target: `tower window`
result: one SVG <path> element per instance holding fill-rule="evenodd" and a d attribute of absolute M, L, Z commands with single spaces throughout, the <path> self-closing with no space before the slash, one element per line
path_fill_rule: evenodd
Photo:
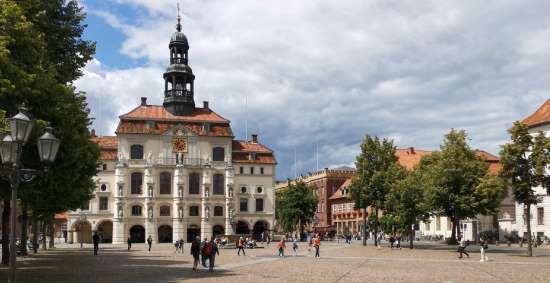
<path fill-rule="evenodd" d="M 134 145 L 132 145 L 130 149 L 130 159 L 143 159 L 143 153 L 144 149 L 142 145 L 136 144 Z"/>
<path fill-rule="evenodd" d="M 240 174 L 244 174 L 244 168 L 243 167 L 239 167 L 239 172 Z"/>
<path fill-rule="evenodd" d="M 250 174 L 253 175 L 254 173 L 254 167 L 250 167 Z"/>
<path fill-rule="evenodd" d="M 102 169 L 103 171 L 107 170 L 107 164 L 102 164 Z"/>
<path fill-rule="evenodd" d="M 260 167 L 260 174 L 262 174 L 263 176 L 264 172 L 264 167 Z"/>
<path fill-rule="evenodd" d="M 107 187 L 106 184 L 102 184 L 100 187 L 100 190 L 103 192 L 107 191 Z"/>

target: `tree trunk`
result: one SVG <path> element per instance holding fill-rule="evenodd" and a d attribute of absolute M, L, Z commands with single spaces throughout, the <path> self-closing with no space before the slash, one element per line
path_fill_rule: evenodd
<path fill-rule="evenodd" d="M 456 221 L 454 216 L 451 216 L 450 218 L 452 225 L 451 238 L 449 242 L 452 243 L 457 241 L 456 228 Z"/>
<path fill-rule="evenodd" d="M 3 199 L 2 225 L 2 265 L 9 265 L 9 230 L 10 208 L 11 210 L 10 198 Z"/>
<path fill-rule="evenodd" d="M 32 230 L 33 235 L 32 239 L 33 245 L 33 252 L 36 253 L 37 253 L 39 243 L 38 242 L 39 225 L 37 217 L 33 212 L 32 223 Z"/>
<path fill-rule="evenodd" d="M 416 219 L 414 218 L 412 218 L 412 224 L 410 226 L 410 240 L 409 238 L 410 249 L 412 249 L 414 248 L 413 244 L 415 233 L 415 225 Z"/>
<path fill-rule="evenodd" d="M 47 230 L 47 224 L 45 219 L 42 223 L 41 227 L 42 235 L 42 250 L 47 250 L 46 242 Z"/>
<path fill-rule="evenodd" d="M 362 234 L 363 238 L 362 240 L 363 246 L 366 246 L 367 244 L 367 214 L 367 210 L 365 207 L 363 210 L 363 225 Z"/>
<path fill-rule="evenodd" d="M 530 213 L 531 215 L 530 208 L 531 204 L 526 204 L 525 212 L 527 228 L 527 237 L 528 247 L 527 254 L 530 258 L 532 255 L 532 246 L 531 227 L 531 218 Z"/>
<path fill-rule="evenodd" d="M 379 246 L 378 239 L 378 213 L 377 208 L 373 208 L 374 214 L 374 226 L 375 242 L 375 246 Z"/>
<path fill-rule="evenodd" d="M 21 225 L 20 245 L 20 249 L 21 255 L 27 256 L 27 242 L 28 236 L 27 232 L 28 226 L 28 213 L 27 204 L 23 202 L 22 206 Z"/>
<path fill-rule="evenodd" d="M 49 222 L 48 228 L 49 240 L 50 238 L 49 246 L 50 250 L 52 248 L 54 248 L 54 241 L 55 235 L 54 222 L 53 215 L 52 218 Z"/>

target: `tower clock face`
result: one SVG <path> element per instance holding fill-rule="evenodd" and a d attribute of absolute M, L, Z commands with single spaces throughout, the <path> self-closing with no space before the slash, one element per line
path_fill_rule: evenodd
<path fill-rule="evenodd" d="M 174 138 L 172 141 L 173 151 L 177 153 L 186 153 L 187 151 L 187 139 L 182 137 L 177 137 L 179 138 Z"/>

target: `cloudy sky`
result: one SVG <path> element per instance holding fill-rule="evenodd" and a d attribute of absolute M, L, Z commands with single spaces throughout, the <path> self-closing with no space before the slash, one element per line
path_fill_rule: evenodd
<path fill-rule="evenodd" d="M 190 42 L 190 64 L 195 74 L 195 102 L 208 100 L 213 110 L 230 120 L 237 139 L 245 139 L 245 121 L 248 121 L 248 133 L 257 132 L 261 142 L 274 149 L 279 163 L 277 178 L 294 177 L 294 152 L 298 174 L 317 170 L 316 147 L 319 168 L 353 164 L 362 138 L 367 134 L 392 138 L 398 146 L 432 150 L 438 148 L 444 134 L 452 128 L 465 129 L 469 134 L 472 147 L 495 153 L 508 138 L 506 130 L 513 122 L 534 112 L 550 95 L 550 1 L 344 1 L 187 1 L 181 0 L 183 30 Z M 176 0 L 82 0 L 88 15 L 86 37 L 97 42 L 97 54 L 85 69 L 85 74 L 76 84 L 79 89 L 86 92 L 95 122 L 93 126 L 101 135 L 113 135 L 118 121 L 118 116 L 137 106 L 141 96 L 147 96 L 151 104 L 162 104 L 163 81 L 162 74 L 168 63 L 168 44 L 171 33 L 175 30 Z"/>

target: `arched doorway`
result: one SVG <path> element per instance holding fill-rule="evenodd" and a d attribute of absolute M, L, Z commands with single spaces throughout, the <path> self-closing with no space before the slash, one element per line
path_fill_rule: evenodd
<path fill-rule="evenodd" d="M 224 235 L 224 230 L 225 230 L 223 226 L 221 225 L 215 225 L 213 228 L 213 236 L 216 237 Z"/>
<path fill-rule="evenodd" d="M 168 225 L 163 225 L 158 228 L 158 239 L 159 243 L 172 243 L 172 227 Z"/>
<path fill-rule="evenodd" d="M 243 221 L 238 221 L 236 225 L 236 234 L 240 234 L 241 235 L 243 234 L 248 235 L 250 232 L 249 226 L 247 222 Z"/>
<path fill-rule="evenodd" d="M 187 242 L 192 242 L 198 236 L 200 236 L 200 228 L 196 225 L 189 225 L 187 229 Z"/>
<path fill-rule="evenodd" d="M 267 233 L 269 229 L 269 225 L 266 221 L 260 220 L 255 223 L 253 229 L 253 238 L 257 240 L 265 240 L 263 239 L 262 238 L 262 233 L 265 233 L 263 232 Z M 265 234 L 264 235 L 265 238 Z"/>
<path fill-rule="evenodd" d="M 98 235 L 99 235 L 102 242 L 105 243 L 112 243 L 112 237 L 113 225 L 112 221 L 108 220 L 105 220 L 100 223 L 97 228 Z"/>
<path fill-rule="evenodd" d="M 145 241 L 145 229 L 143 226 L 139 225 L 135 225 L 130 228 L 130 237 L 132 242 L 135 243 L 144 243 Z"/>
<path fill-rule="evenodd" d="M 75 243 L 92 243 L 92 228 L 91 224 L 87 221 L 79 221 L 74 224 L 74 230 L 76 233 L 76 237 L 73 237 L 76 239 Z"/>

